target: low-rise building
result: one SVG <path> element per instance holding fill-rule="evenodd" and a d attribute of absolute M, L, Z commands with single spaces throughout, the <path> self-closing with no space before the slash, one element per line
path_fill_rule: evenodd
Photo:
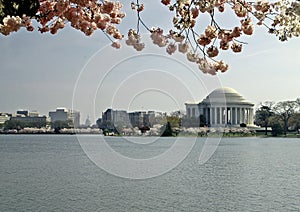
<path fill-rule="evenodd" d="M 6 113 L 0 113 L 0 124 L 3 125 L 6 121 L 10 120 L 11 117 L 12 116 Z"/>
<path fill-rule="evenodd" d="M 42 127 L 46 127 L 47 123 L 47 117 L 45 116 L 34 117 L 26 116 L 12 116 L 10 120 L 13 121 L 17 121 L 23 124 L 24 126 L 29 127 L 35 127 L 39 128 Z"/>

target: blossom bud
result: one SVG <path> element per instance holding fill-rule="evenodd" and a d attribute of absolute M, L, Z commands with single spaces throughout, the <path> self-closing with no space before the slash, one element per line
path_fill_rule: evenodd
<path fill-rule="evenodd" d="M 237 53 L 242 51 L 242 44 L 239 44 L 235 42 L 234 41 L 232 45 L 231 46 L 231 50 L 232 48 L 233 52 Z"/>
<path fill-rule="evenodd" d="M 207 53 L 209 57 L 213 57 L 217 56 L 219 52 L 217 47 L 213 46 L 212 46 L 207 49 Z"/>
<path fill-rule="evenodd" d="M 165 5 L 169 5 L 171 1 L 172 0 L 161 0 L 161 3 Z"/>

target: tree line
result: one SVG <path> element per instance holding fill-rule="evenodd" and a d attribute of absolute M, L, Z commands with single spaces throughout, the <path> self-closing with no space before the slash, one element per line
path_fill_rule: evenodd
<path fill-rule="evenodd" d="M 261 103 L 256 110 L 255 115 L 255 124 L 265 128 L 265 135 L 268 135 L 268 128 L 271 128 L 273 130 L 271 132 L 274 137 L 281 134 L 287 135 L 287 133 L 291 131 L 295 132 L 299 132 L 300 126 L 300 97 L 294 101 L 282 101 L 277 103 L 268 101 Z"/>
<path fill-rule="evenodd" d="M 65 128 L 70 129 L 70 128 L 74 128 L 74 125 L 72 120 L 64 121 L 58 120 L 54 122 L 24 122 L 17 120 L 8 120 L 1 126 L 0 127 L 2 127 L 4 131 L 13 130 L 20 130 L 28 127 L 29 128 L 41 128 L 49 126 L 53 129 L 55 133 L 59 133 L 60 130 Z"/>

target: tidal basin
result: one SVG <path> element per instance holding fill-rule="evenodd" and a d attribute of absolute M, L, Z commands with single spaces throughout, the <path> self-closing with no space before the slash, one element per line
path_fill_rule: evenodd
<path fill-rule="evenodd" d="M 0 135 L 0 211 L 7 211 L 149 211 L 300 211 L 300 139 L 294 138 L 260 138 L 256 137 L 238 138 L 222 138 L 215 152 L 209 160 L 202 165 L 198 163 L 199 154 L 205 142 L 205 138 L 197 138 L 193 149 L 180 164 L 165 174 L 153 178 L 138 180 L 121 178 L 108 173 L 94 164 L 85 153 L 81 147 L 76 135 Z M 173 145 L 174 138 L 161 138 L 150 144 L 139 144 L 144 138 L 130 138 L 137 141 L 132 143 L 121 137 L 106 137 L 106 141 L 116 151 L 128 157 L 143 158 L 152 157 L 163 153 Z M 99 135 L 81 135 L 81 137 L 96 141 L 99 139 Z M 187 137 L 185 141 L 196 138 Z"/>

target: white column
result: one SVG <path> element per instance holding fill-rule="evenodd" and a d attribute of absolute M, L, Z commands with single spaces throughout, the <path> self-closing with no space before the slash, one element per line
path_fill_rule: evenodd
<path fill-rule="evenodd" d="M 239 111 L 239 122 L 241 125 L 242 121 L 242 111 L 241 113 L 242 109 L 240 106 Z"/>
<path fill-rule="evenodd" d="M 247 126 L 249 123 L 249 108 L 247 108 L 246 111 Z"/>
<path fill-rule="evenodd" d="M 248 114 L 247 108 L 244 108 L 244 115 L 245 113 L 244 117 L 245 116 L 244 120 L 245 118 L 245 123 L 248 124 L 248 116 L 247 118 Z"/>
<path fill-rule="evenodd" d="M 217 126 L 218 122 L 218 116 L 219 108 L 217 106 L 215 109 L 215 116 L 216 114 L 215 118 L 216 122 L 215 123 Z"/>
<path fill-rule="evenodd" d="M 214 123 L 216 126 L 217 122 L 217 107 L 214 107 Z"/>
<path fill-rule="evenodd" d="M 221 121 L 220 119 L 220 124 L 223 124 L 223 118 L 224 114 L 223 107 L 220 107 L 221 113 L 220 111 L 220 115 Z"/>
<path fill-rule="evenodd" d="M 251 114 L 249 107 L 248 109 L 248 124 L 252 123 L 251 122 L 251 115 L 250 112 Z"/>
<path fill-rule="evenodd" d="M 251 112 L 251 124 L 253 124 L 254 120 L 254 111 L 252 107 Z"/>
<path fill-rule="evenodd" d="M 209 107 L 209 112 L 208 113 L 210 118 L 209 122 L 206 122 L 210 125 L 211 125 L 212 119 L 211 120 L 212 116 L 212 109 L 213 108 Z"/>
<path fill-rule="evenodd" d="M 237 125 L 237 107 L 235 107 L 234 110 L 234 118 L 235 116 L 234 121 L 234 125 Z"/>
<path fill-rule="evenodd" d="M 219 107 L 220 115 L 219 113 L 219 117 L 220 121 L 219 119 L 220 123 L 219 121 L 220 126 L 222 123 L 222 107 Z"/>
<path fill-rule="evenodd" d="M 212 113 L 213 111 L 213 119 L 212 124 L 214 124 L 215 126 L 216 122 L 215 118 L 216 116 L 216 108 L 214 106 Z"/>
<path fill-rule="evenodd" d="M 250 111 L 249 116 L 250 114 L 249 123 L 250 124 L 254 123 L 253 122 L 253 109 L 251 108 L 248 110 Z"/>
<path fill-rule="evenodd" d="M 227 125 L 228 113 L 228 108 L 226 106 L 224 111 L 225 113 L 225 125 Z"/>
<path fill-rule="evenodd" d="M 241 123 L 240 119 L 241 119 L 240 115 L 241 111 L 240 113 L 241 108 L 240 107 L 236 108 L 238 109 L 238 114 L 237 112 L 238 119 L 237 120 L 237 124 L 240 124 Z"/>
<path fill-rule="evenodd" d="M 231 109 L 232 108 L 228 107 L 228 111 L 227 112 L 229 113 L 227 118 L 229 123 L 229 120 L 231 124 L 231 119 L 230 121 L 231 117 Z"/>
<path fill-rule="evenodd" d="M 230 108 L 230 122 L 232 126 L 233 124 L 233 110 L 231 106 Z"/>
<path fill-rule="evenodd" d="M 250 112 L 250 108 L 248 108 L 248 124 L 250 124 L 251 118 Z"/>
<path fill-rule="evenodd" d="M 215 109 L 215 123 L 217 126 L 218 122 L 218 113 L 219 109 L 217 106 Z"/>
<path fill-rule="evenodd" d="M 216 107 L 216 112 L 217 110 L 216 117 L 216 125 L 218 125 L 220 121 L 219 119 L 220 117 L 220 113 L 219 115 L 220 111 L 220 108 L 218 107 Z"/>
<path fill-rule="evenodd" d="M 247 108 L 247 126 L 250 122 L 250 117 L 249 108 Z"/>

